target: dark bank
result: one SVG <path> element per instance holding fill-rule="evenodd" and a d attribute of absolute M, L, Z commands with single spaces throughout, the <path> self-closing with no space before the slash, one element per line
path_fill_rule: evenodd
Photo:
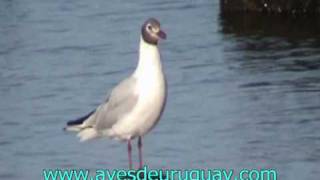
<path fill-rule="evenodd" d="M 319 14 L 320 12 L 320 2 L 317 0 L 220 0 L 220 4 L 222 8 L 222 11 L 226 12 L 227 11 L 234 11 L 232 12 L 239 11 L 262 12 L 275 13 L 290 14 L 294 15 L 295 14 Z"/>

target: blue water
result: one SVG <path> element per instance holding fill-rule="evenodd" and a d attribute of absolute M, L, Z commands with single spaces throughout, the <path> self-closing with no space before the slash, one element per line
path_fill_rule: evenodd
<path fill-rule="evenodd" d="M 219 2 L 206 0 L 154 1 L 136 1 L 128 2 L 112 0 L 72 0 L 68 1 L 58 0 L 2 0 L 0 6 L 0 180 L 27 179 L 42 179 L 42 169 L 47 168 L 80 169 L 102 169 L 127 168 L 126 143 L 102 139 L 84 143 L 80 143 L 75 135 L 61 130 L 67 121 L 85 114 L 103 101 L 107 93 L 114 85 L 133 71 L 136 65 L 140 26 L 148 17 L 155 17 L 159 19 L 168 36 L 167 40 L 160 43 L 163 64 L 168 82 L 168 102 L 161 121 L 153 131 L 144 138 L 144 153 L 145 163 L 151 168 L 203 168 L 207 169 L 226 168 L 238 171 L 244 168 L 273 168 L 278 170 L 278 179 L 317 179 L 320 174 L 320 58 L 319 27 L 313 20 L 282 18 L 258 18 L 254 15 L 220 16 Z M 134 146 L 134 161 L 138 163 L 136 147 Z"/>

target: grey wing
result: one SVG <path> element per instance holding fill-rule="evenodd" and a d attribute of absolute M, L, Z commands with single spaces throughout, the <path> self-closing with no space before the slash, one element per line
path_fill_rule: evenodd
<path fill-rule="evenodd" d="M 134 90 L 136 85 L 136 80 L 134 77 L 130 77 L 124 80 L 113 89 L 107 101 L 97 109 L 95 120 L 96 120 L 95 127 L 98 130 L 102 130 L 111 128 L 121 117 L 125 115 L 131 111 L 133 109 L 137 102 L 138 98 L 138 94 L 136 94 Z"/>

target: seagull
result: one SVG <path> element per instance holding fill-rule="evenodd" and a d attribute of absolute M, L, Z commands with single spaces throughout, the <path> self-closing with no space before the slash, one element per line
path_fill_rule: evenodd
<path fill-rule="evenodd" d="M 151 130 L 158 122 L 163 112 L 166 103 L 167 91 L 167 85 L 160 58 L 158 43 L 160 39 L 166 39 L 166 33 L 160 29 L 160 24 L 158 20 L 154 18 L 149 18 L 143 23 L 141 30 L 139 53 L 139 58 L 137 66 L 134 72 L 128 77 L 115 86 L 105 101 L 94 110 L 82 117 L 75 120 L 69 121 L 64 129 L 68 131 L 76 131 L 80 141 L 85 141 L 97 138 L 108 137 L 112 139 L 116 139 L 127 142 L 129 169 L 132 169 L 132 150 L 131 141 L 138 137 L 139 161 L 139 168 L 143 168 L 142 153 L 142 137 Z"/>

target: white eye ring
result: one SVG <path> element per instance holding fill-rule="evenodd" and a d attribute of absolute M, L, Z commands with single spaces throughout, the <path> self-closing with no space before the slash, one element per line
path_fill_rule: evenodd
<path fill-rule="evenodd" d="M 152 30 L 152 26 L 149 24 L 148 23 L 147 28 L 148 30 Z"/>

